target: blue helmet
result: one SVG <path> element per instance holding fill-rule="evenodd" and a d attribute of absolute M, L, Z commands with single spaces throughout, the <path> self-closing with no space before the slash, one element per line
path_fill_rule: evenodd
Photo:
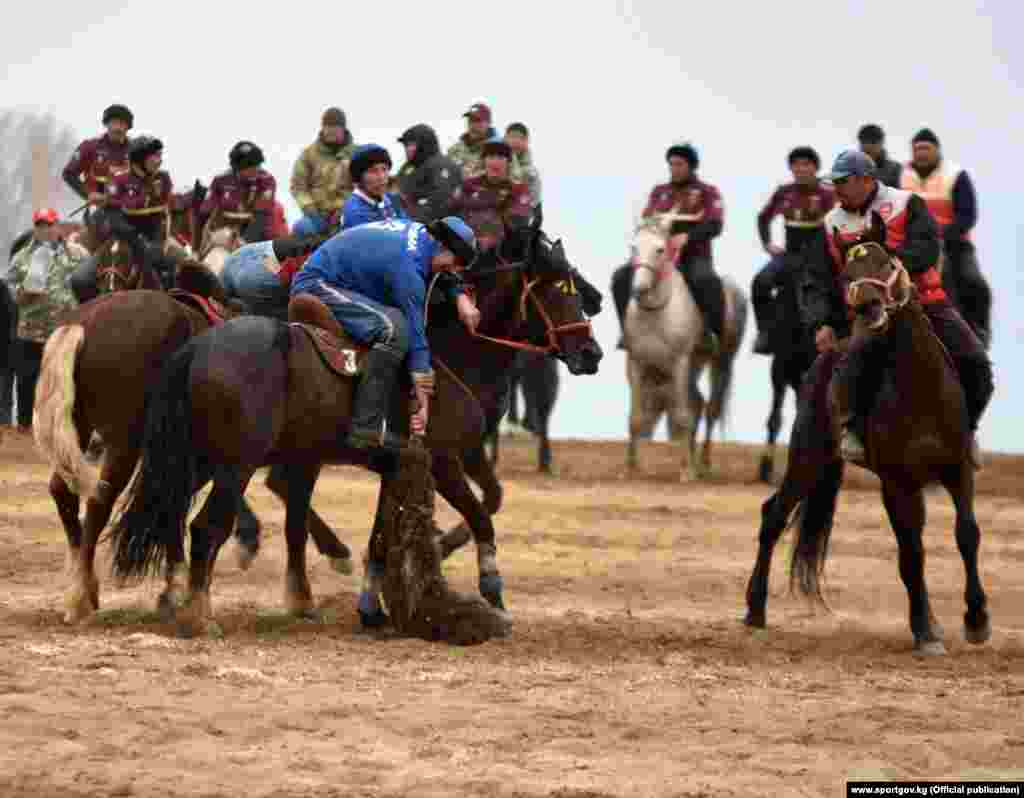
<path fill-rule="evenodd" d="M 448 216 L 432 223 L 428 227 L 428 233 L 459 258 L 466 267 L 470 266 L 476 258 L 477 250 L 476 237 L 473 231 L 461 218 L 454 216 Z"/>
<path fill-rule="evenodd" d="M 358 146 L 353 152 L 350 163 L 350 173 L 353 183 L 358 184 L 366 171 L 376 164 L 381 163 L 387 164 L 389 171 L 392 166 L 392 161 L 389 152 L 380 145 L 371 143 Z"/>

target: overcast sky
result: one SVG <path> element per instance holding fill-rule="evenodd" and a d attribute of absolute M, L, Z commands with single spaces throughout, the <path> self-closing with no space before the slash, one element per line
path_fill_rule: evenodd
<path fill-rule="evenodd" d="M 316 133 L 320 114 L 330 104 L 344 108 L 356 141 L 388 145 L 398 166 L 403 158 L 395 137 L 415 122 L 433 123 L 446 148 L 464 128 L 461 113 L 476 100 L 492 105 L 498 126 L 521 120 L 530 126 L 535 156 L 544 178 L 546 230 L 564 240 L 569 257 L 606 292 L 611 272 L 624 258 L 631 226 L 651 186 L 665 179 L 664 151 L 674 140 L 691 139 L 701 152 L 700 176 L 722 189 L 726 207 L 725 233 L 715 242 L 715 264 L 749 290 L 750 279 L 765 259 L 756 234 L 755 214 L 786 173 L 785 155 L 794 145 L 811 144 L 829 163 L 866 121 L 884 126 L 893 156 L 905 161 L 911 136 L 924 124 L 935 129 L 947 157 L 967 168 L 979 193 L 980 219 L 975 238 L 982 267 L 993 285 L 996 393 L 980 435 L 984 448 L 1024 452 L 1024 426 L 1014 407 L 1024 394 L 1023 277 L 1019 270 L 1022 107 L 1021 58 L 1017 41 L 1024 17 L 1015 2 L 900 3 L 827 1 L 760 4 L 730 0 L 698 5 L 655 2 L 389 3 L 385 6 L 326 3 L 177 2 L 171 5 L 58 2 L 54 5 L 19 4 L 3 49 L 0 97 L 5 105 L 51 111 L 85 136 L 99 133 L 102 108 L 121 101 L 135 111 L 136 131 L 155 134 L 165 141 L 165 164 L 179 188 L 227 168 L 227 152 L 238 139 L 253 139 L 263 148 L 293 220 L 298 212 L 286 189 L 293 160 Z M 558 437 L 623 437 L 629 398 L 622 353 L 614 350 L 617 328 L 609 295 L 595 329 L 607 353 L 598 377 L 564 378 L 553 430 Z M 737 365 L 731 439 L 761 440 L 770 400 L 767 359 L 751 355 L 752 327 Z"/>

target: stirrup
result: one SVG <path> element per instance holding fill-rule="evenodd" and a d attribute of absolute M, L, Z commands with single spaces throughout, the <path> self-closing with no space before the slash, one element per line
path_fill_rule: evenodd
<path fill-rule="evenodd" d="M 859 435 L 851 427 L 844 427 L 839 446 L 839 454 L 842 459 L 855 464 L 864 465 L 866 461 L 866 449 Z"/>

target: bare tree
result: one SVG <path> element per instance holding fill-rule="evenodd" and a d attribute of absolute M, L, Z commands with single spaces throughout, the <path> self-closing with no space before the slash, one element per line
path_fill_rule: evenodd
<path fill-rule="evenodd" d="M 62 216 L 78 206 L 77 197 L 65 186 L 61 177 L 62 169 L 77 145 L 75 130 L 59 121 L 51 114 L 41 114 L 10 109 L 0 111 L 0 273 L 5 273 L 7 268 L 7 253 L 11 244 L 18 235 L 31 227 L 31 216 L 34 208 L 42 206 L 54 207 Z"/>

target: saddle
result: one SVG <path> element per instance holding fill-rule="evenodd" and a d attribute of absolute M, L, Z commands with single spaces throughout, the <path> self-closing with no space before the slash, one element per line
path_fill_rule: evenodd
<path fill-rule="evenodd" d="M 288 306 L 288 318 L 291 326 L 303 331 L 313 345 L 325 366 L 337 376 L 348 379 L 358 376 L 364 372 L 368 348 L 352 340 L 346 333 L 325 304 L 315 297 L 308 294 L 302 294 L 291 299 Z"/>
<path fill-rule="evenodd" d="M 224 323 L 228 316 L 226 309 L 221 303 L 211 297 L 204 297 L 180 288 L 172 288 L 167 293 L 175 300 L 198 311 L 209 321 L 212 326 L 217 326 Z"/>

